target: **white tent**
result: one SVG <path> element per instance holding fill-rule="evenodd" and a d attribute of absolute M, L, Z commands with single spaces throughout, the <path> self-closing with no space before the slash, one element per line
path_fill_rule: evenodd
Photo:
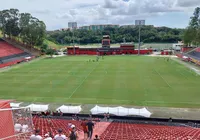
<path fill-rule="evenodd" d="M 21 106 L 19 105 L 23 103 L 22 102 L 20 103 L 10 103 L 10 106 L 13 108 L 19 108 Z"/>
<path fill-rule="evenodd" d="M 67 106 L 63 105 L 56 109 L 57 111 L 60 110 L 61 110 L 62 113 L 78 113 L 82 110 L 81 106 Z"/>
<path fill-rule="evenodd" d="M 137 115 L 139 116 L 150 117 L 151 115 L 151 113 L 145 108 L 140 109 L 128 108 L 120 107 L 122 106 L 116 107 L 101 107 L 96 105 L 95 107 L 90 110 L 92 114 L 102 114 L 110 112 L 108 113 L 119 116 Z"/>
<path fill-rule="evenodd" d="M 48 109 L 48 107 L 49 105 L 35 104 L 31 104 L 28 106 L 26 107 L 29 107 L 31 111 L 40 112 L 47 111 Z"/>

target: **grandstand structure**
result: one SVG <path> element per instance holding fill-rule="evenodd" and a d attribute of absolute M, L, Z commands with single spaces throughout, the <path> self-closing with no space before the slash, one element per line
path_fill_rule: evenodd
<path fill-rule="evenodd" d="M 176 53 L 176 55 L 180 58 L 185 61 L 188 61 L 200 66 L 200 47 L 195 48 L 191 47 L 188 48 L 186 47 L 182 49 L 181 53 Z"/>
<path fill-rule="evenodd" d="M 120 55 L 127 54 L 131 55 L 138 54 L 138 50 L 136 48 L 135 50 L 135 45 L 132 43 L 123 43 L 118 47 L 112 47 L 111 49 L 111 40 L 109 35 L 104 35 L 102 40 L 101 47 L 90 48 L 86 48 L 72 47 L 68 47 L 67 50 L 67 54 L 70 55 L 101 55 Z M 141 49 L 139 53 L 144 55 L 147 54 L 150 54 L 154 51 L 151 49 Z"/>
<path fill-rule="evenodd" d="M 32 59 L 36 57 L 29 52 L 23 50 L 19 48 L 14 45 L 13 45 L 2 39 L 0 39 L 0 68 L 1 68 L 17 64 L 22 62 L 31 60 Z"/>
<path fill-rule="evenodd" d="M 121 55 L 125 54 L 134 55 L 138 54 L 138 51 L 132 43 L 130 44 L 124 43 L 119 45 L 121 46 L 119 47 L 111 48 L 107 47 L 95 48 L 86 48 L 72 47 L 68 47 L 67 50 L 67 54 L 70 55 Z M 152 54 L 153 50 L 151 49 L 141 49 L 140 52 L 140 54 L 144 55 L 147 54 L 145 55 L 149 54 Z"/>
<path fill-rule="evenodd" d="M 94 118 L 93 122 L 95 123 L 94 134 L 96 134 L 100 136 L 101 140 L 166 140 L 178 140 L 176 139 L 185 140 L 196 140 L 200 139 L 200 133 L 199 124 L 192 122 L 186 122 L 178 123 L 175 121 L 172 122 L 164 119 L 159 121 L 157 120 L 152 121 L 153 119 L 149 120 L 145 119 L 144 120 L 140 118 L 140 120 L 123 120 L 123 117 L 118 117 L 118 119 L 116 119 L 116 117 L 110 119 L 109 121 L 105 122 L 105 120 L 100 115 L 98 116 L 93 116 L 96 117 L 100 117 L 101 119 L 97 121 Z M 79 139 L 82 140 L 83 136 L 82 128 L 81 125 L 81 121 L 82 117 L 79 118 L 79 120 L 72 120 L 67 113 L 66 116 L 54 116 L 50 118 L 47 116 L 39 116 L 41 117 L 35 116 L 33 117 L 33 121 L 34 127 L 40 129 L 40 135 L 44 137 L 46 133 L 50 132 L 53 134 L 51 135 L 56 135 L 58 129 L 62 129 L 64 134 L 68 136 L 69 136 L 69 131 L 67 127 L 68 124 L 71 123 L 75 125 L 78 131 Z M 28 139 L 31 133 L 27 133 L 26 135 L 22 135 L 16 139 L 19 139 L 23 137 L 24 139 Z M 130 118 L 133 119 L 135 118 Z"/>
<path fill-rule="evenodd" d="M 66 113 L 60 114 L 60 112 L 56 112 L 52 114 L 47 111 L 43 112 L 31 112 L 32 108 L 10 108 L 14 105 L 9 103 L 12 101 L 0 101 L 0 139 L 5 140 L 28 140 L 33 133 L 35 129 L 40 129 L 40 134 L 43 138 L 49 131 L 54 137 L 57 133 L 57 129 L 62 129 L 64 134 L 67 136 L 71 135 L 68 127 L 69 123 L 75 125 L 79 136 L 78 140 L 83 140 L 83 132 L 81 124 L 83 119 L 92 119 L 95 125 L 94 130 L 94 135 L 99 135 L 101 140 L 180 140 L 200 140 L 200 121 L 175 119 L 169 118 L 148 118 L 128 116 L 118 116 L 110 114 L 109 119 L 104 117 L 106 116 L 101 114 L 96 115 L 82 114 Z M 26 131 L 18 129 L 17 125 L 27 125 Z"/>
<path fill-rule="evenodd" d="M 95 122 L 95 131 L 94 133 L 99 135 L 102 140 L 155 140 L 168 139 L 173 140 L 182 139 L 186 140 L 187 139 L 199 139 L 200 137 L 200 129 L 196 126 L 197 127 L 191 126 L 186 125 L 188 124 L 172 122 L 167 122 L 167 118 L 163 123 L 162 121 L 138 120 L 123 120 L 123 117 L 120 117 L 120 121 L 118 117 L 118 119 L 113 119 L 108 122 L 104 122 L 104 120 Z M 69 135 L 69 131 L 65 128 L 68 123 L 73 123 L 79 130 L 83 129 L 81 127 L 81 121 L 74 120 L 70 120 L 70 119 L 69 115 L 68 117 L 57 117 L 50 119 L 52 123 L 50 124 L 48 123 L 49 121 L 48 117 L 35 117 L 33 118 L 35 126 L 36 127 L 40 128 L 42 130 L 40 134 L 43 136 L 48 132 L 52 132 L 53 136 L 54 135 L 58 132 L 55 131 L 60 128 L 64 129 L 64 134 Z M 100 130 L 105 124 L 106 126 L 102 132 L 99 132 L 99 128 Z M 97 117 L 101 117 L 103 116 L 99 116 Z M 80 131 L 80 135 L 81 137 L 81 133 Z"/>

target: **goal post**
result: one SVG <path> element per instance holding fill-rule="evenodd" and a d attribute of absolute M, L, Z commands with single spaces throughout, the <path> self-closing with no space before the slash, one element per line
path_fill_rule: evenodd
<path fill-rule="evenodd" d="M 31 113 L 30 108 L 8 108 L 4 109 L 0 109 L 0 139 L 3 140 L 16 140 L 25 139 L 25 137 L 28 137 L 33 130 L 32 114 Z"/>

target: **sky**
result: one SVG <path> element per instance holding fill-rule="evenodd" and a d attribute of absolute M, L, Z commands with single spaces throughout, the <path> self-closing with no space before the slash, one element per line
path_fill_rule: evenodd
<path fill-rule="evenodd" d="M 15 8 L 19 9 L 21 13 L 31 13 L 32 15 L 45 22 L 48 30 L 54 30 L 68 27 L 68 22 L 77 22 L 79 27 L 82 26 L 94 24 L 114 24 L 125 25 L 134 24 L 135 20 L 142 19 L 146 20 L 147 25 L 161 26 L 165 26 L 175 28 L 184 28 L 187 26 L 195 8 L 195 7 L 200 6 L 200 0 L 6 0 L 2 1 L 4 2 L 0 4 L 0 10 L 6 9 Z"/>

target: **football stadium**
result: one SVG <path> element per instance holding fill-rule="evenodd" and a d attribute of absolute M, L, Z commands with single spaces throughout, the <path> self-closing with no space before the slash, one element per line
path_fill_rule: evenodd
<path fill-rule="evenodd" d="M 200 50 L 198 36 L 193 40 L 190 33 L 194 33 L 194 29 L 199 31 L 199 28 L 177 29 L 171 29 L 163 27 L 158 28 L 143 24 L 143 20 L 136 21 L 140 24 L 133 27 L 119 27 L 116 25 L 99 25 L 83 26 L 78 29 L 74 23 L 70 23 L 71 29 L 64 29 L 52 31 L 47 31 L 45 23 L 27 13 L 21 13 L 16 9 L 0 11 L 0 123 L 0 140 L 102 140 L 200 140 L 200 94 Z M 146 35 L 151 29 L 161 32 L 175 32 L 174 36 L 168 38 L 165 36 L 162 41 L 150 34 Z M 184 38 L 177 38 L 181 36 L 184 32 Z M 194 10 L 200 13 L 200 8 Z M 140 42 L 134 42 L 134 37 Z M 121 34 L 125 31 L 128 33 L 130 29 L 130 33 Z M 155 39 L 159 43 L 154 43 Z M 116 37 L 119 33 L 120 37 Z M 134 35 L 136 31 L 136 38 Z M 80 43 L 73 43 L 76 41 Z"/>

